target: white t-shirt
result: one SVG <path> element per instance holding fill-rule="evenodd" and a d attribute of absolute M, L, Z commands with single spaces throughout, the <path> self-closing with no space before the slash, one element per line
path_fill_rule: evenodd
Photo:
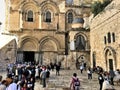
<path fill-rule="evenodd" d="M 112 87 L 108 81 L 109 80 L 104 80 L 102 90 L 111 89 Z"/>
<path fill-rule="evenodd" d="M 17 84 L 16 83 L 12 83 L 5 89 L 7 90 L 21 90 L 19 88 L 17 89 Z"/>

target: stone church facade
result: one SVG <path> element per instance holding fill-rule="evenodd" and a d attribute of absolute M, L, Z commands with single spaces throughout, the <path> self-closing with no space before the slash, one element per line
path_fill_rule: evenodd
<path fill-rule="evenodd" d="M 61 62 L 63 68 L 67 68 L 69 67 L 72 69 L 79 68 L 79 66 L 82 62 L 86 62 L 88 66 L 94 67 L 97 66 L 101 66 L 104 70 L 108 71 L 111 69 L 115 70 L 120 68 L 120 57 L 119 53 L 120 49 L 119 36 L 119 26 L 120 6 L 119 8 L 120 2 L 119 0 L 113 0 L 110 5 L 107 6 L 104 11 L 99 14 L 95 17 L 89 22 L 89 17 L 91 13 L 90 10 L 90 6 L 93 0 L 6 0 L 6 29 L 9 33 L 10 36 L 15 35 L 13 36 L 17 36 L 17 42 L 16 44 L 14 40 L 9 41 L 0 51 L 0 64 L 1 62 L 0 68 L 2 65 L 2 63 L 16 62 L 27 62 L 31 61 L 31 62 L 35 61 L 36 63 L 43 64 L 48 64 L 51 62 L 55 63 L 60 62 Z M 90 27 L 89 29 L 89 24 L 90 22 Z M 102 1 L 104 0 L 100 0 L 98 1 Z"/>
<path fill-rule="evenodd" d="M 97 66 L 101 66 L 104 70 L 109 71 L 110 69 L 117 70 L 115 69 L 120 69 L 120 1 L 118 0 L 113 0 L 110 5 L 107 6 L 104 11 L 99 14 L 94 18 L 93 19 L 90 26 L 91 27 L 90 38 L 91 42 L 90 40 L 91 50 L 91 67 Z"/>
<path fill-rule="evenodd" d="M 6 0 L 6 30 L 11 34 L 17 36 L 18 40 L 16 53 L 17 53 L 16 57 L 16 61 L 19 62 L 35 62 L 39 64 L 48 64 L 51 62 L 55 63 L 60 62 L 61 62 L 63 67 L 68 67 L 75 68 L 75 66 L 79 66 L 80 63 L 84 61 L 85 62 L 89 65 L 90 65 L 90 31 L 88 23 L 88 19 L 90 14 L 90 10 L 91 0 L 86 0 L 82 1 L 78 0 Z"/>

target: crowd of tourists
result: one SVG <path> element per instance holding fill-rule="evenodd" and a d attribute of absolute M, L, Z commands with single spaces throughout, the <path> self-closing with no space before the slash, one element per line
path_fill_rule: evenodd
<path fill-rule="evenodd" d="M 98 74 L 98 80 L 100 88 L 99 90 L 115 90 L 114 87 L 115 82 L 116 84 L 120 84 L 120 70 L 118 69 L 114 71 L 111 69 L 108 71 L 110 72 L 103 70 L 103 68 L 99 66 L 92 68 L 84 66 L 84 62 L 82 62 L 80 66 L 80 73 L 83 74 L 83 71 L 86 71 L 88 76 L 88 79 L 92 79 L 92 74 L 94 73 Z M 73 89 L 76 90 L 78 89 Z"/>
<path fill-rule="evenodd" d="M 43 88 L 46 87 L 46 83 L 50 76 L 50 72 L 56 70 L 56 76 L 58 75 L 59 77 L 60 73 L 61 63 L 54 63 L 53 65 L 52 61 L 49 65 L 36 65 L 31 63 L 17 64 L 9 64 L 7 68 L 7 78 L 4 80 L 2 80 L 2 76 L 0 76 L 0 90 L 34 90 L 35 84 L 36 81 L 39 80 L 43 87 Z M 120 71 L 118 68 L 116 71 L 110 70 L 109 72 L 105 71 L 100 67 L 99 66 L 92 68 L 88 67 L 83 61 L 82 64 L 80 66 L 80 72 L 81 74 L 85 73 L 82 71 L 85 71 L 86 72 L 88 76 L 87 78 L 91 80 L 92 78 L 92 74 L 94 73 L 98 74 L 98 78 L 100 89 L 98 90 L 105 90 L 110 89 L 114 90 L 114 81 L 118 81 L 119 84 L 120 80 Z M 73 90 L 80 90 L 80 81 L 78 77 L 77 78 L 77 73 L 73 73 L 73 75 L 72 79 L 70 83 L 70 88 Z"/>
<path fill-rule="evenodd" d="M 98 77 L 100 88 L 100 90 L 110 90 L 108 89 L 112 90 L 115 90 L 114 85 L 116 82 L 117 84 L 120 83 L 120 70 L 118 69 L 115 71 L 114 72 L 111 68 L 111 70 L 108 71 L 110 72 L 105 71 L 101 72 L 98 73 Z"/>
<path fill-rule="evenodd" d="M 114 71 L 111 69 L 108 71 L 103 70 L 103 68 L 99 66 L 92 68 L 88 67 L 87 71 L 88 77 L 88 79 L 92 79 L 92 74 L 94 73 L 98 74 L 98 80 L 100 88 L 99 90 L 115 90 L 114 85 L 115 83 L 118 84 L 120 83 L 120 70 L 118 69 Z"/>
<path fill-rule="evenodd" d="M 50 70 L 52 70 L 56 69 L 56 75 L 60 75 L 59 70 L 60 70 L 60 66 L 62 65 L 58 64 L 55 64 L 51 63 L 48 65 L 35 65 L 31 63 L 26 63 L 22 64 L 9 64 L 7 68 L 7 72 L 6 79 L 4 80 L 2 80 L 2 76 L 0 76 L 0 90 L 34 90 L 35 82 L 37 80 L 41 81 L 40 82 L 41 85 L 42 83 L 43 88 L 46 87 L 46 81 L 50 76 Z"/>

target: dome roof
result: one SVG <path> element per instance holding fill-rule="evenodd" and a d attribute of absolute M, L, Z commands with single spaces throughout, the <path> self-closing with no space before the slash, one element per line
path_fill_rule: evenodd
<path fill-rule="evenodd" d="M 66 4 L 72 5 L 73 1 L 74 0 L 66 0 Z"/>
<path fill-rule="evenodd" d="M 82 23 L 83 24 L 84 23 L 84 19 L 82 18 L 74 18 L 73 22 L 71 23 Z"/>

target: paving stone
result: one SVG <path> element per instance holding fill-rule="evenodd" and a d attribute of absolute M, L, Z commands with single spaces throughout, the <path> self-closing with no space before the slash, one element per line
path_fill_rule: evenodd
<path fill-rule="evenodd" d="M 66 89 L 70 90 L 69 89 L 71 78 L 74 72 L 76 72 L 81 82 L 80 90 L 99 90 L 99 87 L 98 78 L 97 74 L 93 74 L 93 78 L 92 80 L 88 80 L 87 78 L 87 74 L 85 70 L 83 74 L 81 74 L 79 70 L 61 70 L 60 72 L 60 76 L 56 76 L 56 72 L 55 71 L 51 71 L 51 75 L 47 83 L 47 87 L 46 88 L 42 88 L 42 86 L 38 80 L 37 80 L 35 84 L 35 89 L 33 90 L 68 90 Z M 116 85 L 114 86 L 116 90 L 120 90 L 119 87 L 120 89 L 120 85 Z M 3 77 L 7 77 L 6 76 L 5 72 L 0 72 L 1 75 L 2 73 Z"/>

